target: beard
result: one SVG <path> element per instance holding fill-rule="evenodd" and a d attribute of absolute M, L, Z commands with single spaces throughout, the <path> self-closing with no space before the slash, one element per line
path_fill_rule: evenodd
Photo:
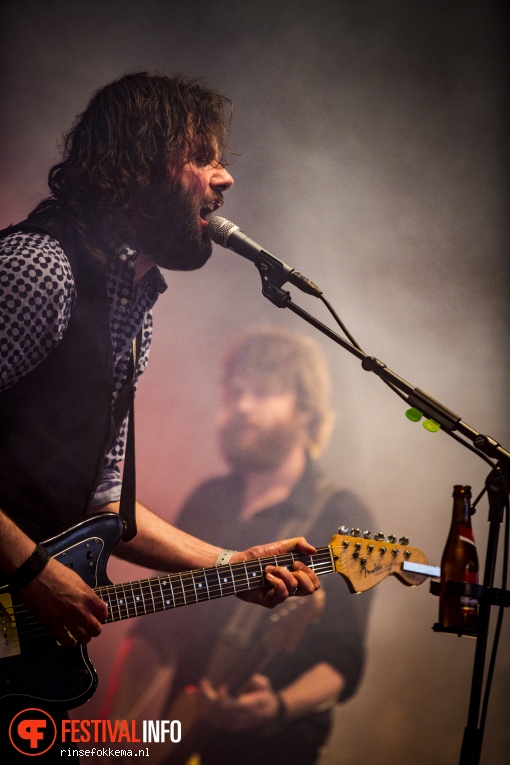
<path fill-rule="evenodd" d="M 135 207 L 135 217 L 134 232 L 131 239 L 138 250 L 145 252 L 157 266 L 170 270 L 189 271 L 199 269 L 207 262 L 212 252 L 212 242 L 204 227 L 198 224 L 200 210 L 206 203 L 190 191 L 185 191 L 181 187 L 166 181 L 139 192 Z"/>
<path fill-rule="evenodd" d="M 302 433 L 295 421 L 285 422 L 280 422 L 270 427 L 263 427 L 244 423 L 233 418 L 221 426 L 219 430 L 219 443 L 222 454 L 229 466 L 236 471 L 263 471 L 275 469 L 283 462 L 288 455 Z"/>

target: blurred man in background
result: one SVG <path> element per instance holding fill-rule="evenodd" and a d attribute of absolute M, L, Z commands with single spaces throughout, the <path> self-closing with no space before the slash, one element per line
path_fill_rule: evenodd
<path fill-rule="evenodd" d="M 156 744 L 150 752 L 155 763 L 185 763 L 192 752 L 199 752 L 201 765 L 247 765 L 276 762 L 309 765 L 316 762 L 331 730 L 333 707 L 354 695 L 363 673 L 370 593 L 354 598 L 338 576 L 322 580 L 323 588 L 305 601 L 289 600 L 274 620 L 249 613 L 244 604 L 228 599 L 175 612 L 165 621 L 157 615 L 138 624 L 120 651 L 111 687 L 121 680 L 114 703 L 103 710 L 102 716 L 180 719 L 183 724 L 183 742 L 168 745 Z M 218 426 L 220 450 L 229 468 L 228 474 L 206 481 L 195 490 L 180 513 L 178 526 L 191 534 L 204 533 L 212 540 L 226 540 L 232 549 L 242 549 L 246 541 L 264 532 L 277 537 L 290 536 L 299 528 L 314 542 L 325 544 L 341 525 L 370 528 L 370 516 L 358 499 L 349 491 L 338 488 L 323 476 L 315 461 L 327 443 L 333 419 L 329 401 L 330 376 L 318 348 L 308 337 L 273 327 L 249 330 L 232 341 L 223 360 L 221 381 L 222 403 Z"/>

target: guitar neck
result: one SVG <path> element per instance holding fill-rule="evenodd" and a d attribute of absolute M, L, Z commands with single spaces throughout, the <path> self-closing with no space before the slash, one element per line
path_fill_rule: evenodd
<path fill-rule="evenodd" d="M 319 576 L 334 572 L 335 567 L 332 549 L 328 546 L 318 549 L 316 554 L 307 556 L 291 553 L 280 556 L 273 556 L 224 566 L 200 569 L 124 583 L 96 587 L 95 592 L 108 606 L 108 623 L 200 602 L 233 595 L 263 586 L 265 582 L 264 570 L 267 565 L 283 566 L 290 570 L 295 561 L 302 561 Z"/>

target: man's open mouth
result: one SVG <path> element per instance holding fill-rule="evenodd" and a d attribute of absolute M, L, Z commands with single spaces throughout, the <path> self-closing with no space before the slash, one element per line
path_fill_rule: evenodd
<path fill-rule="evenodd" d="M 214 200 L 204 207 L 200 208 L 200 212 L 199 213 L 201 221 L 206 225 L 207 225 L 209 218 L 222 206 L 223 202 L 219 200 Z"/>

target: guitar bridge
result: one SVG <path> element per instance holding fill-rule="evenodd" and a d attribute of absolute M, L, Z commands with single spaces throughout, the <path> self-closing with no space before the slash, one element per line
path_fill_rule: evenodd
<path fill-rule="evenodd" d="M 14 613 L 12 599 L 10 593 L 2 593 L 0 596 L 0 658 L 5 658 L 17 655 L 21 653 L 19 640 Z"/>

